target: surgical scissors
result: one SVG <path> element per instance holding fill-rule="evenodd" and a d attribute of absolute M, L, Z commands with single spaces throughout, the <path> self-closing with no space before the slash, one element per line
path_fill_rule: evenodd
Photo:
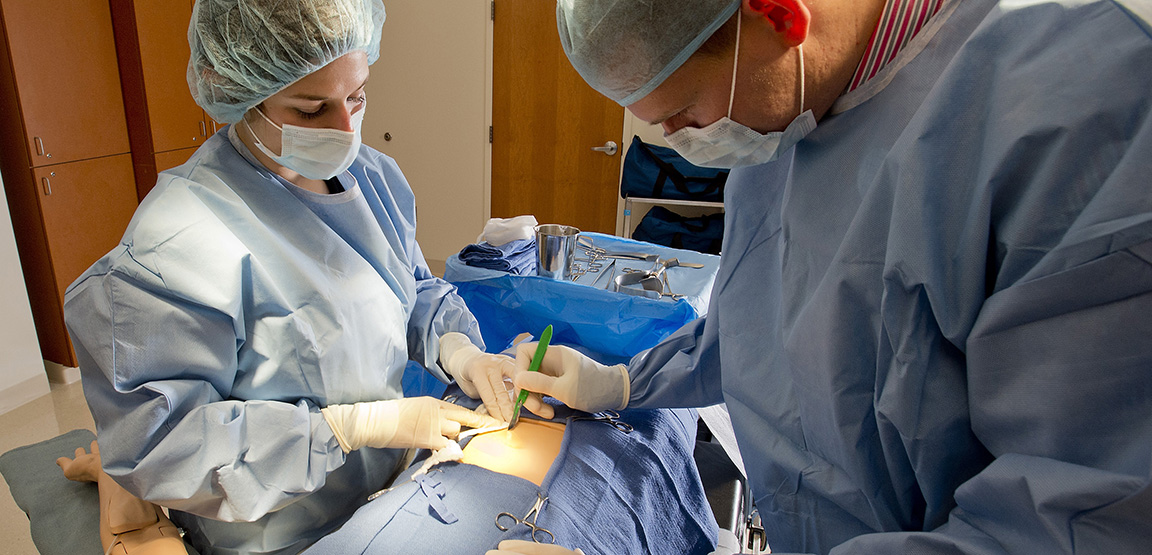
<path fill-rule="evenodd" d="M 513 514 L 506 512 L 499 513 L 496 518 L 496 527 L 502 531 L 509 531 L 511 526 L 506 527 L 500 522 L 501 517 L 509 517 L 513 522 L 512 526 L 518 524 L 523 524 L 527 526 L 532 530 L 531 537 L 534 542 L 539 543 L 555 544 L 555 538 L 552 532 L 542 527 L 537 526 L 536 522 L 540 512 L 548 498 L 537 492 L 538 499 L 526 515 L 522 518 L 518 518 Z M 547 534 L 547 541 L 545 542 L 537 538 L 537 533 Z"/>
<path fill-rule="evenodd" d="M 623 433 L 628 434 L 634 430 L 633 426 L 625 422 L 621 421 L 619 413 L 613 410 L 606 410 L 586 416 L 574 417 L 573 420 L 581 420 L 602 421 L 612 426 Z"/>

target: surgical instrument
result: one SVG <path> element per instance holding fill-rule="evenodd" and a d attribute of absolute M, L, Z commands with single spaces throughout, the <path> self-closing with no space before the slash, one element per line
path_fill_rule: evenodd
<path fill-rule="evenodd" d="M 618 292 L 658 299 L 664 294 L 664 286 L 659 277 L 649 272 L 639 272 L 633 271 L 616 276 L 613 281 L 613 290 Z M 642 289 L 637 289 L 632 285 L 639 285 Z"/>
<path fill-rule="evenodd" d="M 605 422 L 623 433 L 628 434 L 634 430 L 633 426 L 620 420 L 620 414 L 613 410 L 606 410 L 586 416 L 581 416 L 573 417 L 572 420 L 579 420 L 598 421 Z"/>
<path fill-rule="evenodd" d="M 509 424 L 500 424 L 491 426 L 476 428 L 461 432 L 457 436 L 456 441 L 459 442 L 471 437 L 487 433 L 504 430 L 509 428 Z"/>
<path fill-rule="evenodd" d="M 704 264 L 679 261 L 677 258 L 672 258 L 665 261 L 665 266 L 669 268 L 674 267 L 683 267 L 687 268 L 700 269 L 705 267 Z"/>
<path fill-rule="evenodd" d="M 501 517 L 507 517 L 513 520 L 512 526 L 518 524 L 522 524 L 529 527 L 532 531 L 531 536 L 532 540 L 537 543 L 542 543 L 555 544 L 555 538 L 552 532 L 547 529 L 537 525 L 537 520 L 542 509 L 548 498 L 539 493 L 537 493 L 538 499 L 526 515 L 522 518 L 518 518 L 513 514 L 506 512 L 499 513 L 496 518 L 496 525 L 498 529 L 505 532 L 510 530 L 511 526 L 506 527 L 500 522 Z M 537 537 L 537 533 L 547 534 L 547 541 L 545 542 Z"/>
<path fill-rule="evenodd" d="M 533 372 L 538 371 L 552 336 L 553 329 L 550 323 L 542 333 L 528 371 Z M 521 410 L 528 397 L 528 391 L 522 389 L 514 405 L 512 416 L 508 424 L 508 430 L 513 429 L 518 423 Z"/>

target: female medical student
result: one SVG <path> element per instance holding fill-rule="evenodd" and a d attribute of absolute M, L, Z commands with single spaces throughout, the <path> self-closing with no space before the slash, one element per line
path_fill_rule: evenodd
<path fill-rule="evenodd" d="M 494 398 L 493 389 L 510 370 L 511 359 L 482 354 L 479 327 L 452 286 L 432 275 L 416 242 L 414 194 L 393 160 L 360 142 L 369 65 L 377 59 L 385 10 L 380 0 L 197 0 L 191 19 L 188 81 L 195 99 L 214 120 L 231 124 L 208 140 L 185 165 L 165 172 L 138 209 L 120 245 L 92 266 L 67 291 L 65 312 L 96 426 L 105 470 L 133 494 L 171 509 L 172 520 L 187 531 L 186 539 L 202 553 L 295 553 L 337 526 L 396 473 L 407 447 L 440 448 L 464 426 L 488 425 L 494 419 L 430 398 L 402 398 L 401 375 L 408 360 L 415 360 L 446 381 L 442 366 L 471 394 L 487 401 L 489 413 L 506 417 L 507 394 Z"/>

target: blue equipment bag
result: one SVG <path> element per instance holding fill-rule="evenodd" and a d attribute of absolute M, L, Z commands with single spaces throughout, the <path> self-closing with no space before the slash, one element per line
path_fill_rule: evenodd
<path fill-rule="evenodd" d="M 682 216 L 660 206 L 653 206 L 638 224 L 632 235 L 633 239 L 680 249 L 684 249 L 713 254 L 720 254 L 724 224 L 723 213 L 694 217 Z"/>
<path fill-rule="evenodd" d="M 728 176 L 729 170 L 706 168 L 693 165 L 682 157 L 673 149 L 645 143 L 635 135 L 625 158 L 620 190 L 623 198 L 635 197 L 720 202 L 723 197 L 723 189 Z"/>

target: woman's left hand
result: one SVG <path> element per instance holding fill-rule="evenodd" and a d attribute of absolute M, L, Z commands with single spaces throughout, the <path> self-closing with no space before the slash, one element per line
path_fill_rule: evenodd
<path fill-rule="evenodd" d="M 493 417 L 507 421 L 512 417 L 512 399 L 505 384 L 505 377 L 511 377 L 515 370 L 515 363 L 511 357 L 485 353 L 475 346 L 465 335 L 455 332 L 449 332 L 440 337 L 440 361 L 445 370 L 454 377 L 464 393 L 475 399 L 482 400 L 487 411 Z"/>

